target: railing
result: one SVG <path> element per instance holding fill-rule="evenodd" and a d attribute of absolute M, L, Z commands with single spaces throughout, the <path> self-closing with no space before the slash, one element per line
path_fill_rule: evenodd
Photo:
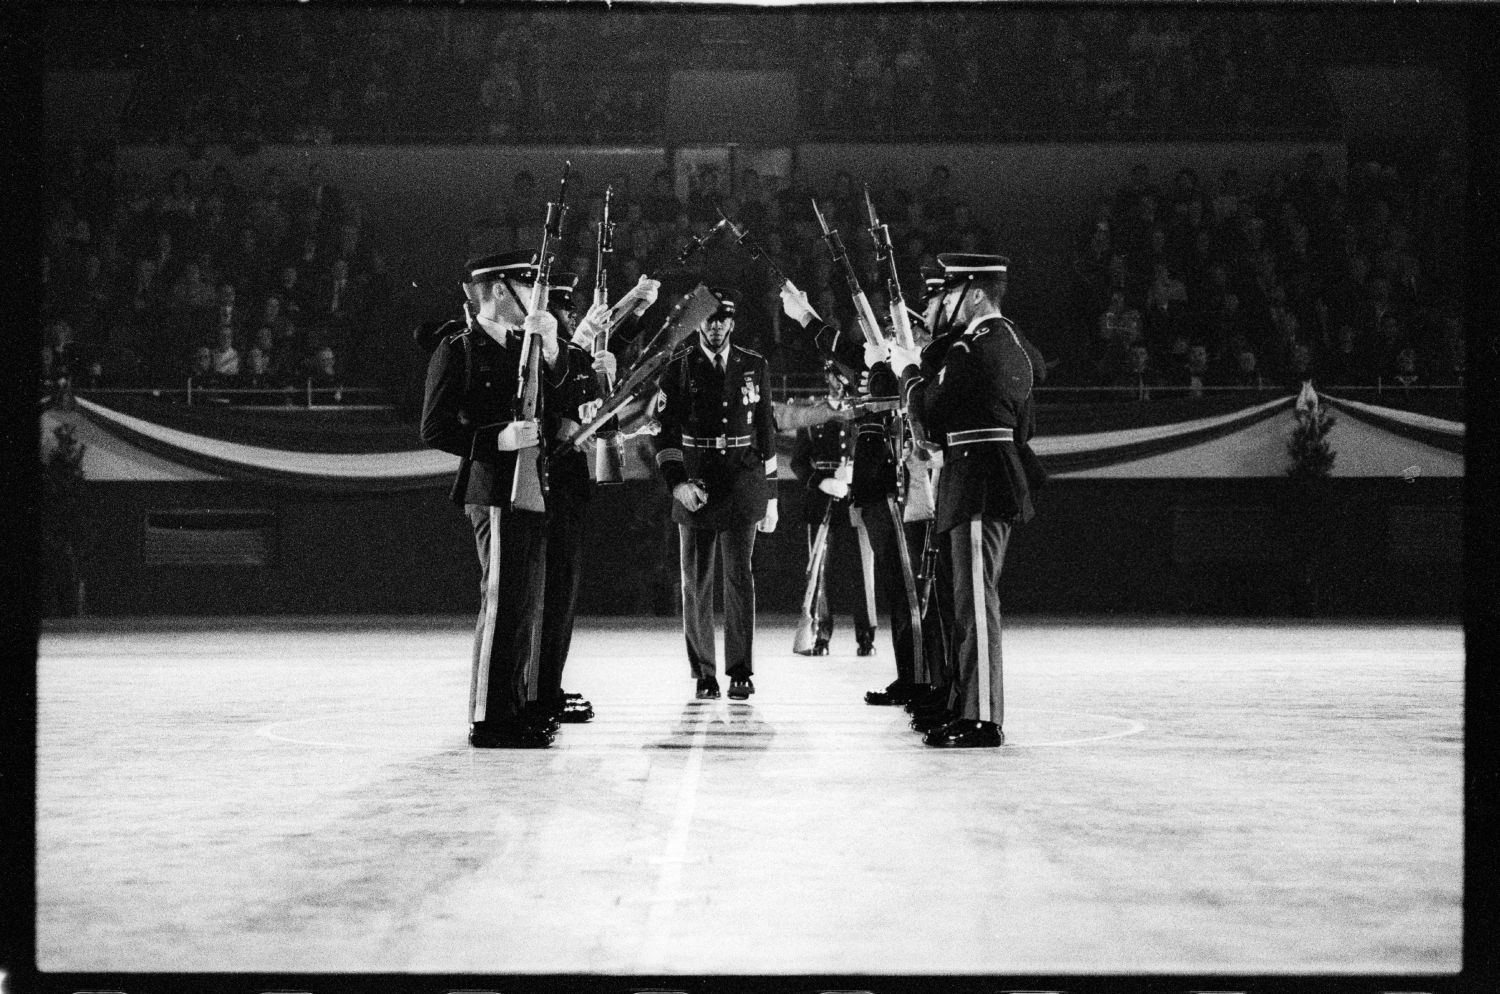
<path fill-rule="evenodd" d="M 1189 390 L 1183 383 L 1149 386 L 1146 398 L 1137 386 L 1080 386 L 1061 385 L 1037 387 L 1035 392 L 1042 401 L 1062 401 L 1078 399 L 1130 401 L 1147 400 L 1152 396 L 1182 398 Z M 1373 384 L 1313 384 L 1317 390 L 1324 393 L 1384 396 L 1463 397 L 1465 387 L 1460 385 L 1395 385 L 1378 380 Z M 772 375 L 772 398 L 779 401 L 826 396 L 827 386 L 821 374 L 803 373 L 784 373 Z M 1290 385 L 1269 382 L 1253 386 L 1217 385 L 1200 387 L 1204 395 L 1253 394 L 1271 396 L 1296 392 Z"/>
<path fill-rule="evenodd" d="M 255 388 L 208 386 L 189 378 L 182 387 L 110 388 L 64 388 L 57 393 L 58 398 L 71 394 L 102 398 L 117 396 L 147 398 L 191 405 L 234 406 L 241 409 L 346 410 L 394 410 L 396 406 L 387 400 L 388 391 L 374 387 L 340 386 L 326 387 L 314 386 L 311 379 L 300 385 Z"/>

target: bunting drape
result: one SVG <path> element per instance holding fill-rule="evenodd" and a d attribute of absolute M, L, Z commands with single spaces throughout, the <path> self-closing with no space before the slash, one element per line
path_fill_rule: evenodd
<path fill-rule="evenodd" d="M 113 458 L 84 464 L 91 479 L 129 480 L 145 466 L 155 467 L 151 479 L 162 479 L 160 467 L 180 467 L 182 479 L 224 479 L 325 492 L 390 492 L 447 485 L 458 464 L 456 456 L 420 447 L 415 426 L 390 416 L 342 417 L 328 413 L 193 409 L 141 400 L 105 403 L 80 396 L 75 405 L 92 430 L 92 447 L 112 450 Z M 1245 404 L 1244 398 L 1042 406 L 1033 447 L 1047 469 L 1056 476 L 1272 476 L 1284 473 L 1285 461 L 1279 447 L 1281 418 L 1290 423 L 1292 396 Z M 1339 464 L 1355 475 L 1385 475 L 1390 455 L 1427 454 L 1420 462 L 1442 475 L 1462 475 L 1463 423 L 1333 396 L 1323 399 L 1357 423 L 1332 437 L 1335 450 L 1348 449 Z M 654 478 L 646 438 L 627 443 L 626 478 Z M 778 437 L 780 476 L 790 478 L 791 435 Z"/>

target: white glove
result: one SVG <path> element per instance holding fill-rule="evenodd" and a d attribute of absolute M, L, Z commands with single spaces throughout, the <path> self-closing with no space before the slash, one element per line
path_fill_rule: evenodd
<path fill-rule="evenodd" d="M 617 367 L 617 358 L 611 353 L 607 351 L 595 355 L 592 366 L 596 373 L 601 373 L 613 384 Z"/>
<path fill-rule="evenodd" d="M 673 497 L 690 512 L 695 512 L 705 505 L 707 501 L 707 493 L 701 484 L 692 481 L 688 481 L 677 485 L 673 490 Z"/>
<path fill-rule="evenodd" d="M 573 343 L 587 349 L 591 349 L 595 338 L 606 328 L 606 317 L 610 308 L 605 304 L 593 304 L 578 325 L 571 339 Z"/>
<path fill-rule="evenodd" d="M 513 451 L 538 445 L 539 435 L 538 422 L 534 421 L 512 421 L 499 433 L 497 446 L 500 451 Z"/>
<path fill-rule="evenodd" d="M 817 487 L 820 491 L 836 499 L 843 499 L 848 496 L 850 489 L 850 483 L 831 476 L 820 481 Z"/>
<path fill-rule="evenodd" d="M 523 323 L 523 333 L 538 336 L 542 349 L 543 360 L 550 366 L 555 363 L 559 354 L 558 329 L 557 320 L 551 314 L 544 311 L 539 311 L 526 316 Z"/>
<path fill-rule="evenodd" d="M 872 368 L 879 363 L 884 362 L 890 357 L 890 350 L 888 345 L 884 344 L 876 345 L 867 341 L 864 345 L 864 361 L 867 369 Z"/>
<path fill-rule="evenodd" d="M 787 316 L 805 326 L 813 319 L 817 317 L 815 310 L 810 306 L 808 295 L 797 288 L 789 279 L 781 288 L 780 293 L 783 309 Z"/>
<path fill-rule="evenodd" d="M 908 368 L 920 365 L 920 351 L 915 348 L 908 348 L 892 342 L 889 346 L 889 357 L 892 370 L 899 376 Z"/>
<path fill-rule="evenodd" d="M 852 484 L 852 464 L 848 462 L 842 462 L 836 469 L 833 478 L 845 484 Z"/>
<path fill-rule="evenodd" d="M 559 424 L 558 429 L 555 435 L 556 440 L 566 442 L 581 430 L 582 426 L 577 422 L 564 417 L 559 419 Z"/>
<path fill-rule="evenodd" d="M 764 533 L 774 532 L 778 521 L 778 502 L 776 498 L 768 499 L 765 515 L 756 525 L 757 531 Z"/>
<path fill-rule="evenodd" d="M 643 275 L 639 279 L 637 284 L 628 291 L 624 299 L 634 299 L 640 302 L 632 309 L 638 311 L 644 311 L 657 301 L 661 285 L 659 281 Z"/>

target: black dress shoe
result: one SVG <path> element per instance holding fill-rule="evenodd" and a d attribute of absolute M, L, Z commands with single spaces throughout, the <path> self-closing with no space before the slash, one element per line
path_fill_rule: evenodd
<path fill-rule="evenodd" d="M 815 656 L 825 656 L 829 654 L 829 642 L 825 639 L 820 639 L 816 641 L 809 654 Z"/>
<path fill-rule="evenodd" d="M 553 706 L 553 716 L 558 723 L 586 723 L 594 719 L 595 714 L 591 703 L 578 694 L 565 694 L 563 698 Z"/>
<path fill-rule="evenodd" d="M 858 644 L 857 655 L 861 657 L 875 656 L 876 650 L 873 642 L 862 642 Z"/>
<path fill-rule="evenodd" d="M 550 734 L 557 732 L 559 723 L 554 709 L 551 705 L 538 701 L 531 701 L 521 707 L 517 715 L 517 722 L 522 725 L 544 731 Z"/>
<path fill-rule="evenodd" d="M 700 678 L 697 682 L 695 698 L 700 700 L 717 699 L 720 697 L 720 690 L 716 678 Z"/>
<path fill-rule="evenodd" d="M 753 684 L 749 677 L 735 676 L 731 680 L 728 697 L 733 700 L 746 700 L 754 691 Z"/>
<path fill-rule="evenodd" d="M 918 732 L 925 734 L 942 728 L 956 719 L 957 715 L 951 711 L 944 710 L 925 714 L 912 718 L 909 723 L 910 728 Z"/>
<path fill-rule="evenodd" d="M 547 748 L 553 743 L 553 734 L 539 728 L 514 722 L 504 723 L 481 723 L 470 725 L 469 742 L 474 748 Z"/>
<path fill-rule="evenodd" d="M 920 713 L 947 709 L 949 705 L 950 691 L 949 686 L 933 686 L 930 690 L 918 695 L 905 705 L 906 711 L 914 716 Z"/>
<path fill-rule="evenodd" d="M 923 740 L 926 745 L 943 748 L 990 748 L 1002 746 L 1005 737 L 996 723 L 967 719 L 958 719 L 928 733 Z"/>
<path fill-rule="evenodd" d="M 897 681 L 880 691 L 870 691 L 865 694 L 865 702 L 870 705 L 885 706 L 902 706 L 928 690 L 928 686 Z"/>

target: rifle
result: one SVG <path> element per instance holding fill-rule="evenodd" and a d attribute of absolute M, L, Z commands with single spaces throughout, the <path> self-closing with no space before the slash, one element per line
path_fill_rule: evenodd
<path fill-rule="evenodd" d="M 910 323 L 910 312 L 905 302 L 899 278 L 894 249 L 887 225 L 880 222 L 867 185 L 863 192 L 869 224 L 867 229 L 874 243 L 878 263 L 885 272 L 891 321 L 898 343 L 907 348 L 915 348 L 915 342 Z M 898 482 L 903 504 L 910 485 L 910 474 L 905 465 L 904 457 L 908 449 L 923 450 L 931 448 L 921 424 L 902 409 L 899 424 L 895 425 L 892 441 L 893 454 L 898 461 Z"/>
<path fill-rule="evenodd" d="M 673 306 L 661 328 L 642 351 L 641 358 L 626 377 L 603 403 L 592 419 L 563 443 L 579 450 L 611 418 L 624 406 L 654 383 L 658 374 L 681 342 L 698 329 L 719 307 L 719 299 L 700 283 Z"/>
<path fill-rule="evenodd" d="M 602 217 L 599 223 L 596 242 L 594 303 L 595 307 L 608 302 L 608 256 L 613 252 L 612 241 L 614 225 L 610 220 L 612 187 L 606 186 Z M 601 484 L 623 483 L 623 442 L 618 431 L 600 433 L 596 441 L 594 455 L 594 479 Z M 607 322 L 595 339 L 593 351 L 595 358 L 608 352 L 608 337 L 613 329 L 613 320 Z M 613 389 L 609 376 L 601 371 L 596 371 L 597 395 L 602 398 L 609 396 Z M 633 307 L 624 310 L 620 317 L 620 322 L 633 311 Z"/>
<path fill-rule="evenodd" d="M 835 263 L 844 274 L 855 308 L 856 315 L 867 343 L 884 347 L 885 341 L 868 299 L 860 285 L 859 280 L 837 230 L 830 228 L 825 217 L 813 198 L 812 206 L 823 234 L 823 240 L 828 247 Z"/>
<path fill-rule="evenodd" d="M 539 442 L 538 446 L 517 450 L 510 505 L 512 510 L 545 511 L 546 474 L 544 445 Z M 566 210 L 566 191 L 571 164 L 566 160 L 557 200 L 548 203 L 545 223 L 537 259 L 537 272 L 529 303 L 529 314 L 545 313 L 552 259 L 549 253 L 553 243 L 560 236 L 562 220 Z M 536 421 L 541 379 L 541 351 L 539 345 L 532 345 L 533 335 L 523 335 L 517 394 L 518 420 Z"/>
<path fill-rule="evenodd" d="M 874 242 L 878 264 L 885 270 L 891 321 L 899 344 L 907 348 L 915 348 L 909 317 L 909 310 L 905 303 L 898 274 L 894 250 L 888 227 L 880 222 L 867 185 L 863 191 L 869 222 L 868 230 Z"/>
<path fill-rule="evenodd" d="M 800 619 L 794 635 L 793 652 L 800 655 L 810 655 L 816 644 L 818 624 L 817 596 L 822 584 L 832 511 L 835 503 L 831 497 L 825 509 L 810 552 Z"/>
<path fill-rule="evenodd" d="M 895 497 L 886 497 L 887 510 L 891 516 L 903 583 L 911 614 L 913 670 L 915 679 L 926 681 L 928 671 L 922 639 L 920 608 L 918 602 L 912 559 L 905 534 L 901 507 L 905 504 L 909 475 L 905 469 L 905 458 L 910 432 L 907 414 L 898 392 L 894 411 L 887 420 L 887 438 L 897 470 L 898 492 Z M 843 272 L 855 306 L 856 313 L 868 343 L 883 347 L 885 342 L 871 307 L 837 231 L 830 228 L 814 198 L 813 209 L 835 262 Z"/>

